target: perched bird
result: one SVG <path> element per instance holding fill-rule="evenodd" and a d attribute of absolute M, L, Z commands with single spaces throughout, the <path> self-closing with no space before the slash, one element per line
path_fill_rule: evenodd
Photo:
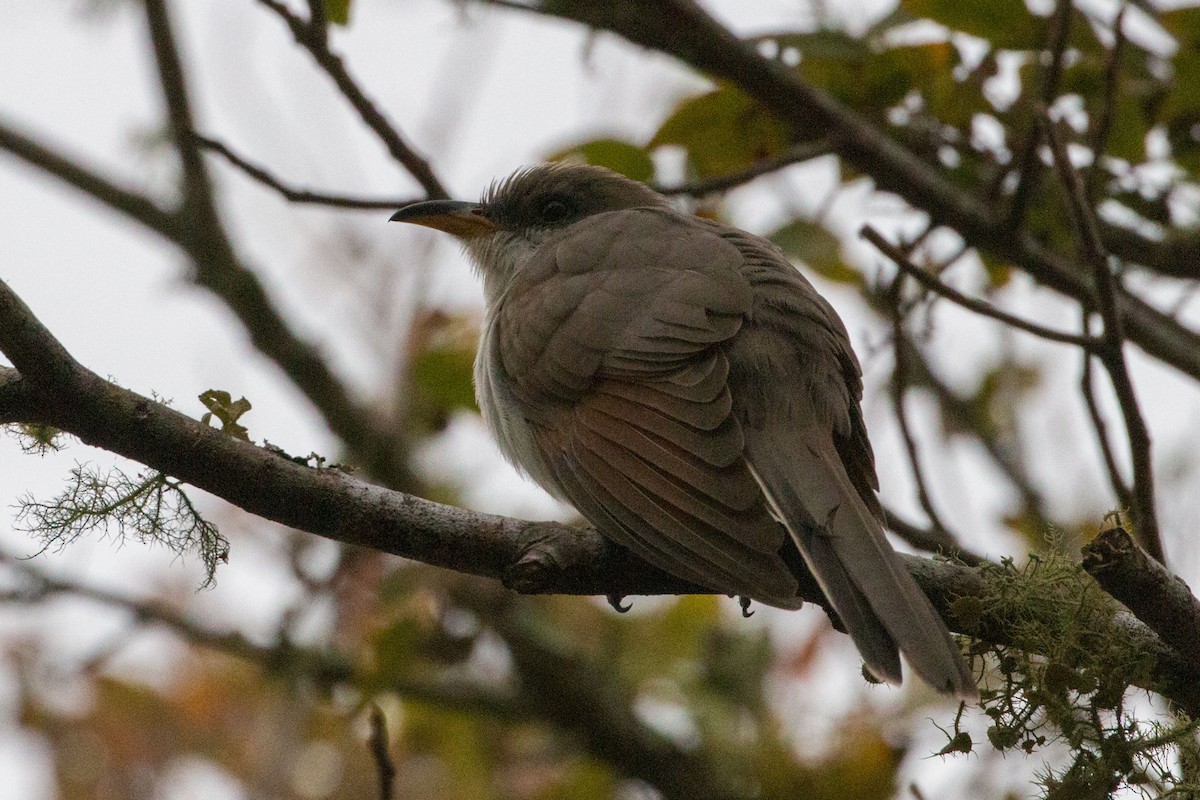
<path fill-rule="evenodd" d="M 977 692 L 962 657 L 945 625 L 885 539 L 873 456 L 860 408 L 862 375 L 843 323 L 832 308 L 771 242 L 750 233 L 672 210 L 665 198 L 640 183 L 592 166 L 544 165 L 525 169 L 494 185 L 478 203 L 433 200 L 404 207 L 390 218 L 446 231 L 460 238 L 483 280 L 487 309 L 474 372 L 479 405 L 506 458 L 549 492 L 573 505 L 603 534 L 666 572 L 720 592 L 793 608 L 806 565 L 855 642 L 869 671 L 881 681 L 901 682 L 900 651 L 920 677 L 940 691 L 970 698 Z"/>

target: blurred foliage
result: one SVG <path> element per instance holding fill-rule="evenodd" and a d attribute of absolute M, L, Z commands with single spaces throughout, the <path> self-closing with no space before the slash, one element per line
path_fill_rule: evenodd
<path fill-rule="evenodd" d="M 654 164 L 646 149 L 622 140 L 608 138 L 583 142 L 561 150 L 547 157 L 548 161 L 557 161 L 572 160 L 597 166 L 605 167 L 634 180 L 645 182 L 653 178 Z"/>
<path fill-rule="evenodd" d="M 697 177 L 712 177 L 742 170 L 763 159 L 778 155 L 788 146 L 790 137 L 786 126 L 740 89 L 729 84 L 721 84 L 714 90 L 698 97 L 687 99 L 678 105 L 648 143 L 650 149 L 672 144 L 684 148 L 691 169 Z"/>
<path fill-rule="evenodd" d="M 411 326 L 407 345 L 409 360 L 408 376 L 409 422 L 416 431 L 425 434 L 442 430 L 453 413 L 462 410 L 477 410 L 472 378 L 479 323 L 473 318 L 449 315 L 435 310 L 421 314 Z"/>
<path fill-rule="evenodd" d="M 352 0 L 318 0 L 323 3 L 325 11 L 326 19 L 331 23 L 344 26 L 349 24 Z"/>

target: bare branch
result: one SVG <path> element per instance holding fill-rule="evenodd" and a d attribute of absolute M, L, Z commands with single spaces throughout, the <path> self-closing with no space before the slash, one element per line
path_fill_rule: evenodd
<path fill-rule="evenodd" d="M 255 181 L 274 190 L 288 201 L 297 204 L 312 204 L 338 208 L 362 210 L 393 210 L 407 204 L 416 202 L 419 198 L 371 199 L 295 188 L 286 184 L 263 167 L 253 163 L 233 150 L 223 142 L 194 133 L 193 137 L 202 148 L 218 154 Z"/>
<path fill-rule="evenodd" d="M 1120 508 L 1130 508 L 1133 503 L 1132 493 L 1121 475 L 1108 433 L 1107 425 L 1100 411 L 1095 395 L 1095 390 L 1092 375 L 1092 356 L 1085 352 L 1082 359 L 1082 368 L 1080 380 L 1080 388 L 1091 423 L 1095 432 L 1111 485 Z M 1086 323 L 1087 313 L 1085 309 L 1084 315 Z"/>
<path fill-rule="evenodd" d="M 1109 258 L 1102 241 L 1094 212 L 1088 203 L 1085 189 L 1079 175 L 1072 166 L 1065 146 L 1047 118 L 1043 117 L 1046 138 L 1050 145 L 1061 184 L 1066 192 L 1073 225 L 1084 262 L 1092 267 L 1098 307 L 1104 325 L 1103 338 L 1105 345 L 1097 354 L 1108 372 L 1123 415 L 1130 448 L 1133 470 L 1132 491 L 1134 516 L 1138 534 L 1144 547 L 1161 562 L 1164 556 L 1155 509 L 1151 442 L 1124 356 L 1125 331 L 1124 322 L 1118 308 L 1118 285 L 1109 264 Z"/>
<path fill-rule="evenodd" d="M 1123 528 L 1115 527 L 1102 532 L 1083 549 L 1083 567 L 1110 594 L 1126 606 L 1143 622 L 1183 656 L 1195 663 L 1200 662 L 1200 603 L 1181 578 L 1171 573 L 1137 544 Z"/>
<path fill-rule="evenodd" d="M 1035 118 L 1027 126 L 1025 145 L 1017 162 L 1019 166 L 1019 181 L 1014 191 L 1009 210 L 1009 224 L 1015 229 L 1022 227 L 1029 199 L 1035 192 L 1041 176 L 1041 163 L 1038 158 L 1038 151 L 1041 141 L 1041 130 Z M 1057 0 L 1055 12 L 1050 22 L 1048 51 L 1052 59 L 1044 71 L 1040 95 L 1042 107 L 1050 107 L 1057 96 L 1062 73 L 1063 59 L 1069 39 L 1073 0 Z"/>
<path fill-rule="evenodd" d="M 379 706 L 373 704 L 370 709 L 370 735 L 368 741 L 369 748 L 376 767 L 379 783 L 379 800 L 392 800 L 394 793 L 394 781 L 396 773 L 396 768 L 389 751 L 389 738 L 385 716 Z"/>
<path fill-rule="evenodd" d="M 276 14 L 288 27 L 297 43 L 306 49 L 317 64 L 332 80 L 363 121 L 383 143 L 392 157 L 410 173 L 426 191 L 430 199 L 443 199 L 449 196 L 427 161 L 420 157 L 378 107 L 366 94 L 349 73 L 341 57 L 329 49 L 325 26 L 318 20 L 306 20 L 293 13 L 284 3 L 277 0 L 257 0 L 261 5 Z"/>
<path fill-rule="evenodd" d="M 1091 134 L 1090 148 L 1093 154 L 1093 160 L 1087 172 L 1087 196 L 1091 202 L 1095 199 L 1104 170 L 1103 163 L 1117 108 L 1120 72 L 1126 39 L 1123 28 L 1127 6 L 1122 3 L 1113 22 L 1114 43 L 1106 55 L 1104 90 L 1104 105 L 1099 121 L 1094 120 L 1090 126 Z"/>
<path fill-rule="evenodd" d="M 524 10 L 570 19 L 598 30 L 610 31 L 634 43 L 675 57 L 704 73 L 733 82 L 794 128 L 800 137 L 828 136 L 842 159 L 872 178 L 881 190 L 894 192 L 930 215 L 935 224 L 952 228 L 971 245 L 1013 262 L 1046 286 L 1075 299 L 1092 297 L 1090 268 L 1052 252 L 1027 231 L 1014 231 L 992 206 L 956 185 L 939 170 L 896 142 L 881 128 L 804 81 L 796 71 L 763 56 L 723 27 L 692 0 L 615 0 L 605 3 L 571 1 L 529 7 Z M 1136 297 L 1123 293 L 1118 306 L 1130 338 L 1147 352 L 1193 377 L 1200 377 L 1200 336 Z"/>
<path fill-rule="evenodd" d="M 177 220 L 172 212 L 160 206 L 150 198 L 119 186 L 84 166 L 12 127 L 0 119 L 0 149 L 8 152 L 32 166 L 75 188 L 155 232 L 173 240 L 177 235 Z"/>
<path fill-rule="evenodd" d="M 1012 327 L 1051 341 L 1078 346 L 1090 352 L 1101 346 L 1099 341 L 1091 337 L 1056 331 L 1025 320 L 998 309 L 990 304 L 965 295 L 940 281 L 934 276 L 912 263 L 899 248 L 889 242 L 870 225 L 865 225 L 859 235 L 870 242 L 893 262 L 905 274 L 914 278 L 926 289 L 978 314 L 994 319 Z"/>
<path fill-rule="evenodd" d="M 901 306 L 901 295 L 904 278 L 903 273 L 896 277 L 889 292 L 891 299 L 890 304 L 894 360 L 891 387 L 894 413 L 897 419 L 912 473 L 916 484 L 918 499 L 934 530 L 951 541 L 956 539 L 944 524 L 934 506 L 926 484 L 924 471 L 914 437 L 910 427 L 904 401 L 907 388 L 908 370 L 906 364 L 907 351 Z"/>
<path fill-rule="evenodd" d="M 722 192 L 748 183 L 756 178 L 779 170 L 793 164 L 811 160 L 834 152 L 833 146 L 828 139 L 822 138 L 816 140 L 804 141 L 792 146 L 776 157 L 764 159 L 741 171 L 686 183 L 678 186 L 652 185 L 656 192 L 666 195 L 687 195 L 699 198 L 709 194 Z"/>
<path fill-rule="evenodd" d="M 955 538 L 942 528 L 922 528 L 900 517 L 892 511 L 885 509 L 885 516 L 887 527 L 912 547 L 959 561 L 969 566 L 978 566 L 988 561 L 985 557 L 965 547 Z"/>

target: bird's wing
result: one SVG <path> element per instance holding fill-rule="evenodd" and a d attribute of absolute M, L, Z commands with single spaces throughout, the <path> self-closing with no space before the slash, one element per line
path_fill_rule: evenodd
<path fill-rule="evenodd" d="M 945 625 L 886 540 L 874 488 L 877 480 L 860 410 L 861 376 L 846 331 L 830 306 L 796 270 L 763 240 L 724 228 L 725 238 L 738 247 L 744 258 L 743 271 L 755 289 L 756 301 L 739 336 L 729 347 L 729 359 L 739 367 L 729 379 L 737 417 L 744 422 L 745 455 L 775 517 L 785 526 L 826 595 L 852 635 L 869 668 L 881 679 L 900 682 L 897 646 L 926 681 L 941 690 L 972 697 L 975 685 Z M 762 382 L 764 373 L 775 377 L 773 385 Z"/>
<path fill-rule="evenodd" d="M 780 556 L 786 533 L 767 513 L 761 491 L 743 460 L 744 435 L 733 413 L 728 381 L 729 363 L 719 345 L 736 335 L 753 300 L 739 251 L 690 218 L 661 210 L 639 209 L 599 214 L 571 227 L 567 234 L 543 245 L 519 275 L 500 312 L 499 354 L 512 391 L 532 427 L 542 463 L 532 473 L 551 476 L 557 485 L 547 487 L 566 497 L 605 534 L 662 569 L 706 587 L 783 606 L 796 606 L 797 579 Z"/>

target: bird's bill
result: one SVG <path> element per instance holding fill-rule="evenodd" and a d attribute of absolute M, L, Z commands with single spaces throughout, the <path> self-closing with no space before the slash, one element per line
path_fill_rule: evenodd
<path fill-rule="evenodd" d="M 396 212 L 390 217 L 390 221 L 408 222 L 440 230 L 464 239 L 468 239 L 493 233 L 497 230 L 495 223 L 483 214 L 482 207 L 476 203 L 447 200 L 434 200 L 407 205 Z"/>

